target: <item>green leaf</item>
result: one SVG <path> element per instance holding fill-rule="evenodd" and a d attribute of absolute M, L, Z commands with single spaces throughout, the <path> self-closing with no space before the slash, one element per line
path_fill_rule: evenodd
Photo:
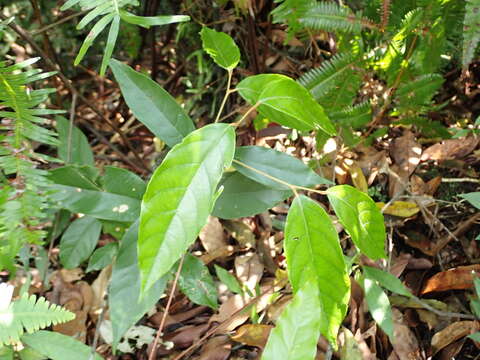
<path fill-rule="evenodd" d="M 63 117 L 55 117 L 57 130 L 59 137 L 60 143 L 58 146 L 58 157 L 67 163 L 73 163 L 81 165 L 87 165 L 94 166 L 94 156 L 86 136 L 82 132 L 82 131 L 75 126 L 72 127 L 71 132 L 71 136 L 69 136 L 70 132 L 70 122 Z M 68 154 L 70 149 L 70 159 Z M 68 145 L 70 140 L 70 146 Z"/>
<path fill-rule="evenodd" d="M 72 360 L 83 360 L 87 359 L 98 360 L 104 359 L 96 353 L 92 354 L 92 350 L 90 347 L 71 337 L 55 332 L 41 330 L 32 334 L 24 335 L 21 340 L 25 344 L 29 346 L 45 356 L 53 360 L 63 360 L 67 359 Z"/>
<path fill-rule="evenodd" d="M 231 219 L 252 216 L 264 212 L 292 195 L 291 191 L 273 189 L 252 180 L 246 177 L 239 172 L 235 172 L 226 174 L 220 183 L 222 191 L 215 204 L 212 214 L 223 219 Z"/>
<path fill-rule="evenodd" d="M 142 279 L 142 291 L 149 289 L 155 281 L 168 272 L 173 265 L 194 241 L 201 229 L 205 224 L 214 204 L 216 189 L 225 168 L 230 166 L 233 158 L 235 145 L 235 133 L 231 125 L 221 124 L 211 124 L 194 131 L 172 149 L 150 179 L 146 192 L 143 198 L 139 230 L 139 263 Z"/>
<path fill-rule="evenodd" d="M 326 115 L 323 109 L 313 98 L 309 91 L 292 79 L 285 76 L 263 74 L 246 78 L 238 84 L 237 88 L 241 96 L 246 100 L 253 105 L 257 104 L 259 112 L 273 122 L 302 131 L 309 131 L 315 129 L 321 130 L 330 135 L 336 135 L 335 128 Z"/>
<path fill-rule="evenodd" d="M 113 340 L 112 347 L 115 349 L 121 338 L 145 313 L 151 309 L 160 298 L 164 291 L 168 278 L 168 274 L 162 277 L 147 291 L 146 291 L 141 300 L 139 297 L 141 286 L 137 252 L 138 221 L 130 227 L 121 242 L 117 258 L 113 267 L 108 293 L 109 310 L 113 333 Z"/>
<path fill-rule="evenodd" d="M 226 285 L 229 290 L 234 293 L 238 294 L 242 294 L 244 292 L 243 291 L 236 277 L 223 268 L 218 266 L 219 265 L 214 265 L 216 273 L 221 282 Z"/>
<path fill-rule="evenodd" d="M 123 95 L 127 104 L 136 118 L 140 121 L 156 136 L 162 140 L 170 147 L 180 142 L 187 135 L 195 129 L 192 121 L 184 111 L 177 103 L 169 93 L 164 90 L 161 86 L 146 76 L 134 70 L 128 66 L 114 59 L 110 60 L 110 66 L 120 86 Z"/>
<path fill-rule="evenodd" d="M 235 159 L 251 167 L 290 184 L 305 187 L 309 187 L 313 188 L 317 185 L 324 184 L 334 184 L 318 175 L 300 160 L 294 157 L 276 150 L 264 147 L 256 146 L 245 146 L 236 148 Z M 241 173 L 251 179 L 271 188 L 282 190 L 291 190 L 288 186 L 279 183 L 234 161 L 233 166 Z"/>
<path fill-rule="evenodd" d="M 141 200 L 146 189 L 146 185 L 144 181 L 137 175 L 125 169 L 111 166 L 107 166 L 104 168 L 105 172 L 102 181 L 104 185 L 103 187 L 105 191 L 112 193 L 126 196 L 134 198 Z"/>
<path fill-rule="evenodd" d="M 113 259 L 118 252 L 118 243 L 110 243 L 94 251 L 92 255 L 89 260 L 88 266 L 86 272 L 95 271 L 101 270 L 107 266 L 112 263 Z"/>
<path fill-rule="evenodd" d="M 466 69 L 472 61 L 478 44 L 480 41 L 480 0 L 465 0 L 465 12 L 463 32 L 463 55 L 462 60 L 463 68 Z"/>
<path fill-rule="evenodd" d="M 94 41 L 107 25 L 111 23 L 115 16 L 115 13 L 110 13 L 101 18 L 93 27 L 85 39 L 74 61 L 74 65 L 77 66 L 81 61 L 84 57 L 86 53 L 93 43 Z"/>
<path fill-rule="evenodd" d="M 227 34 L 222 32 L 218 32 L 207 27 L 203 27 L 200 33 L 203 49 L 210 55 L 217 65 L 225 69 L 230 71 L 236 67 L 240 60 L 240 51 L 232 38 Z"/>
<path fill-rule="evenodd" d="M 382 270 L 367 266 L 363 266 L 363 272 L 365 277 L 373 281 L 377 281 L 381 286 L 387 289 L 392 292 L 408 297 L 414 297 L 411 293 L 403 284 L 399 279 L 390 273 Z"/>
<path fill-rule="evenodd" d="M 271 332 L 261 359 L 264 360 L 314 360 L 317 352 L 317 344 L 320 333 L 321 320 L 319 311 L 320 307 L 318 289 L 314 281 L 305 282 L 305 283 L 296 293 L 293 299 L 286 307 L 278 319 L 275 327 Z"/>
<path fill-rule="evenodd" d="M 480 342 L 480 332 L 476 332 L 476 333 L 471 334 L 467 336 L 469 338 L 477 342 Z"/>
<path fill-rule="evenodd" d="M 181 22 L 185 22 L 190 20 L 190 17 L 185 15 L 168 15 L 149 17 L 137 16 L 129 12 L 124 10 L 120 10 L 120 15 L 123 20 L 131 24 L 138 25 L 147 28 L 152 27 L 150 26 L 164 25 Z"/>
<path fill-rule="evenodd" d="M 113 52 L 119 32 L 120 24 L 120 15 L 115 15 L 111 24 L 105 50 L 104 56 L 102 60 L 100 72 L 100 76 L 104 76 L 108 65 L 112 56 Z"/>
<path fill-rule="evenodd" d="M 370 197 L 364 193 L 348 185 L 341 185 L 327 189 L 327 196 L 334 210 L 345 229 L 361 252 L 374 260 L 386 257 L 384 246 L 386 235 L 383 216 L 379 209 Z"/>
<path fill-rule="evenodd" d="M 373 318 L 385 333 L 388 335 L 390 339 L 393 339 L 393 333 L 394 329 L 392 312 L 391 307 L 389 300 L 387 296 L 380 286 L 375 281 L 365 278 L 364 281 L 364 287 L 366 300 L 371 314 Z"/>
<path fill-rule="evenodd" d="M 469 193 L 462 194 L 458 195 L 465 199 L 478 209 L 480 209 L 480 192 L 473 192 Z"/>
<path fill-rule="evenodd" d="M 201 260 L 190 254 L 186 253 L 178 284 L 181 290 L 190 300 L 196 304 L 208 306 L 214 309 L 218 308 L 217 298 L 218 298 L 216 287 L 212 277 L 208 269 Z"/>
<path fill-rule="evenodd" d="M 321 313 L 321 332 L 334 347 L 336 347 L 336 339 L 339 328 L 347 312 L 350 289 L 350 284 L 347 269 L 337 233 L 330 218 L 320 205 L 306 196 L 300 195 L 293 202 L 288 214 L 285 229 L 285 250 L 289 280 L 295 293 L 304 286 L 307 280 L 312 280 L 318 290 Z"/>
<path fill-rule="evenodd" d="M 69 270 L 78 266 L 89 257 L 94 250 L 98 241 L 101 232 L 102 224 L 96 219 L 89 216 L 85 216 L 72 222 L 63 235 L 60 242 L 60 259 L 63 266 Z"/>
<path fill-rule="evenodd" d="M 99 172 L 97 168 L 89 166 L 68 165 L 66 166 L 54 169 L 49 172 L 49 176 L 50 180 L 56 184 L 80 188 L 90 190 L 100 190 L 101 188 L 98 182 L 99 176 Z"/>

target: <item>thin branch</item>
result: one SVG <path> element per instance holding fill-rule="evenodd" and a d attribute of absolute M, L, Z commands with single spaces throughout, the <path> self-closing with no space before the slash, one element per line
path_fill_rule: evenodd
<path fill-rule="evenodd" d="M 232 79 L 233 71 L 232 69 L 229 69 L 228 72 L 227 89 L 216 118 L 215 121 L 216 124 L 219 120 L 225 106 L 227 100 L 232 91 L 231 92 L 230 86 L 231 88 L 231 83 Z"/>
<path fill-rule="evenodd" d="M 72 19 L 85 14 L 89 12 L 87 11 L 82 11 L 70 15 L 66 17 L 65 17 L 60 20 L 35 31 L 32 31 L 31 34 L 32 36 L 36 36 L 40 34 L 58 26 Z"/>

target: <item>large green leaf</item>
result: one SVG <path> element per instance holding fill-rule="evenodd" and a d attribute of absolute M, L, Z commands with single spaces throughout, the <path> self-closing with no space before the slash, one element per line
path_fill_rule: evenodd
<path fill-rule="evenodd" d="M 116 181 L 103 185 L 112 191 L 107 191 L 100 183 L 105 183 L 105 179 L 98 178 L 98 170 L 90 167 L 81 167 L 73 166 L 67 166 L 50 171 L 49 178 L 56 184 L 51 187 L 54 192 L 51 196 L 52 200 L 55 201 L 58 207 L 67 209 L 72 212 L 77 213 L 82 213 L 100 219 L 122 222 L 133 222 L 139 217 L 141 202 L 139 199 L 139 195 L 142 191 L 140 182 L 133 180 L 134 175 L 125 171 L 106 170 L 107 174 L 114 173 L 120 177 L 116 180 L 123 179 L 125 186 L 123 188 Z M 131 196 L 121 195 L 129 192 Z M 106 180 L 112 177 L 107 175 Z M 113 191 L 121 193 L 122 194 L 114 193 Z"/>
<path fill-rule="evenodd" d="M 285 309 L 277 320 L 276 327 L 272 330 L 261 359 L 264 360 L 314 360 L 317 352 L 317 343 L 320 335 L 321 317 L 318 289 L 314 281 L 304 283 L 302 287 L 296 292 L 292 301 L 287 305 Z"/>
<path fill-rule="evenodd" d="M 203 48 L 212 58 L 216 64 L 227 70 L 231 70 L 235 68 L 240 60 L 240 53 L 239 49 L 232 38 L 227 34 L 222 32 L 218 32 L 207 27 L 203 27 L 200 33 L 202 41 Z"/>
<path fill-rule="evenodd" d="M 385 241 L 386 235 L 384 221 L 382 213 L 370 197 L 364 193 L 348 185 L 341 185 L 327 189 L 327 196 L 334 210 L 345 229 L 361 252 L 374 260 L 386 257 L 385 250 Z"/>
<path fill-rule="evenodd" d="M 388 297 L 376 281 L 365 278 L 364 283 L 365 297 L 371 314 L 373 318 L 387 335 L 393 340 L 393 319 L 392 312 L 390 304 Z"/>
<path fill-rule="evenodd" d="M 22 343 L 26 344 L 43 355 L 53 360 L 63 360 L 67 359 L 72 360 L 84 360 L 88 359 L 97 360 L 102 360 L 103 358 L 95 352 L 92 353 L 92 349 L 88 346 L 70 336 L 68 336 L 55 332 L 42 330 L 31 334 L 24 335 L 21 339 Z"/>
<path fill-rule="evenodd" d="M 214 309 L 218 308 L 217 299 L 218 296 L 216 286 L 208 269 L 202 261 L 196 257 L 188 253 L 187 253 L 184 260 L 183 267 L 182 267 L 178 283 L 181 290 L 191 301 L 197 304 L 208 306 Z"/>
<path fill-rule="evenodd" d="M 318 175 L 300 160 L 294 157 L 276 150 L 264 147 L 256 146 L 245 146 L 236 148 L 235 159 L 251 167 L 290 184 L 305 187 L 314 187 L 320 184 L 332 184 L 332 182 Z M 253 170 L 234 161 L 233 166 L 240 172 L 251 179 L 269 187 L 281 190 L 290 190 L 289 187 L 273 180 Z"/>
<path fill-rule="evenodd" d="M 192 121 L 184 111 L 177 103 L 170 94 L 159 85 L 148 77 L 134 70 L 128 66 L 112 58 L 110 65 L 127 104 L 135 116 L 140 121 L 156 136 L 165 142 L 168 146 L 172 147 L 184 139 L 182 138 L 194 130 L 194 125 Z"/>
<path fill-rule="evenodd" d="M 273 122 L 302 131 L 309 131 L 315 129 L 321 130 L 330 135 L 335 135 L 336 133 L 334 126 L 328 118 L 323 109 L 313 98 L 309 91 L 292 79 L 285 76 L 263 74 L 246 78 L 238 84 L 237 88 L 241 96 L 246 100 L 253 105 L 257 103 L 259 112 Z"/>
<path fill-rule="evenodd" d="M 130 227 L 121 242 L 117 258 L 113 267 L 108 293 L 109 310 L 113 333 L 113 348 L 116 348 L 121 338 L 126 332 L 131 327 L 148 311 L 151 309 L 160 298 L 164 291 L 168 278 L 168 274 L 159 279 L 149 290 L 144 293 L 143 297 L 139 300 L 139 296 L 141 288 L 140 273 L 138 266 L 137 246 L 138 230 L 138 221 Z"/>
<path fill-rule="evenodd" d="M 242 217 L 252 216 L 264 212 L 292 195 L 291 190 L 281 190 L 273 189 L 250 179 L 246 177 L 239 172 L 235 172 L 226 174 L 220 184 L 223 189 L 215 204 L 212 214 L 223 219 L 232 219 Z"/>
<path fill-rule="evenodd" d="M 171 150 L 162 163 L 156 170 L 149 182 L 146 193 L 143 198 L 139 230 L 139 264 L 141 272 L 143 291 L 151 287 L 153 283 L 170 270 L 173 265 L 194 241 L 201 229 L 205 224 L 214 204 L 218 184 L 225 169 L 231 165 L 235 148 L 235 133 L 232 126 L 225 124 L 211 124 L 193 132 Z"/>
<path fill-rule="evenodd" d="M 95 248 L 101 233 L 102 225 L 97 219 L 89 216 L 84 216 L 71 223 L 63 235 L 60 242 L 60 259 L 62 264 L 65 268 L 70 269 L 77 267 L 91 255 Z"/>
<path fill-rule="evenodd" d="M 75 126 L 71 126 L 70 122 L 63 117 L 59 116 L 55 118 L 56 122 L 56 126 L 60 143 L 58 146 L 58 157 L 68 163 L 74 163 L 82 165 L 87 165 L 94 166 L 94 156 L 86 136 L 82 132 L 82 131 Z"/>
<path fill-rule="evenodd" d="M 460 196 L 465 199 L 478 209 L 480 209 L 480 192 L 471 192 L 473 193 L 469 193 L 461 194 Z"/>
<path fill-rule="evenodd" d="M 318 290 L 321 313 L 321 332 L 335 347 L 337 333 L 347 311 L 350 291 L 350 284 L 347 269 L 337 233 L 330 218 L 320 205 L 306 196 L 300 195 L 293 202 L 288 214 L 285 229 L 285 241 L 284 245 L 286 254 L 288 275 L 295 294 L 308 280 L 313 279 Z"/>

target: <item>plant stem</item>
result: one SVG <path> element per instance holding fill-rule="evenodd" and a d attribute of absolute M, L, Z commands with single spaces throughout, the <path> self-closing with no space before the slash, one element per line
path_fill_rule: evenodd
<path fill-rule="evenodd" d="M 236 122 L 231 124 L 232 126 L 237 127 L 246 119 L 251 112 L 257 109 L 257 107 L 261 105 L 261 104 L 262 103 L 258 102 L 253 106 L 244 114 L 240 120 Z"/>
<path fill-rule="evenodd" d="M 322 191 L 305 187 L 294 185 L 268 174 L 260 170 L 250 166 L 238 160 L 235 159 L 232 161 L 242 166 L 263 176 L 271 180 L 288 187 L 295 195 L 295 196 L 299 196 L 298 195 L 297 191 L 300 190 L 312 192 L 323 195 L 325 195 L 328 193 L 326 191 Z"/>
<path fill-rule="evenodd" d="M 233 70 L 229 69 L 228 72 L 227 89 L 216 118 L 215 121 L 216 124 L 219 120 L 225 106 L 227 100 L 229 96 L 232 92 L 230 88 L 231 86 L 232 77 L 233 73 Z"/>

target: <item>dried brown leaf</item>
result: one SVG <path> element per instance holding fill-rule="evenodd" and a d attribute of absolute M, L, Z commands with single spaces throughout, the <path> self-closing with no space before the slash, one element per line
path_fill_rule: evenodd
<path fill-rule="evenodd" d="M 475 275 L 480 273 L 480 264 L 475 264 L 477 265 L 462 266 L 438 273 L 428 279 L 421 293 L 422 295 L 433 292 L 468 289 L 473 287 L 473 279 Z"/>
<path fill-rule="evenodd" d="M 228 336 L 218 336 L 212 338 L 202 347 L 201 354 L 198 360 L 227 360 L 231 354 L 232 346 L 231 342 Z"/>
<path fill-rule="evenodd" d="M 422 358 L 420 351 L 420 347 L 416 338 L 414 334 L 406 324 L 403 318 L 402 314 L 398 309 L 392 308 L 393 317 L 394 323 L 394 336 L 392 340 L 392 345 L 395 352 L 400 359 L 405 360 L 421 360 Z"/>
<path fill-rule="evenodd" d="M 459 321 L 449 325 L 442 330 L 436 333 L 432 338 L 431 343 L 433 355 L 450 344 L 464 337 L 477 331 L 479 327 L 478 322 L 474 321 Z"/>
<path fill-rule="evenodd" d="M 444 140 L 443 142 L 435 144 L 426 149 L 423 154 L 421 160 L 423 161 L 430 160 L 441 161 L 453 159 L 459 159 L 463 158 L 471 153 L 477 146 L 480 140 L 480 138 L 471 136 L 462 138 Z"/>
<path fill-rule="evenodd" d="M 224 232 L 223 227 L 218 218 L 211 216 L 210 215 L 206 224 L 202 229 L 199 234 L 200 241 L 207 252 L 211 253 L 216 250 L 227 246 L 228 245 L 226 241 Z"/>
<path fill-rule="evenodd" d="M 247 324 L 242 326 L 236 331 L 235 335 L 231 336 L 231 339 L 235 341 L 246 345 L 259 347 L 264 348 L 268 339 L 268 337 L 273 326 L 261 324 Z"/>

